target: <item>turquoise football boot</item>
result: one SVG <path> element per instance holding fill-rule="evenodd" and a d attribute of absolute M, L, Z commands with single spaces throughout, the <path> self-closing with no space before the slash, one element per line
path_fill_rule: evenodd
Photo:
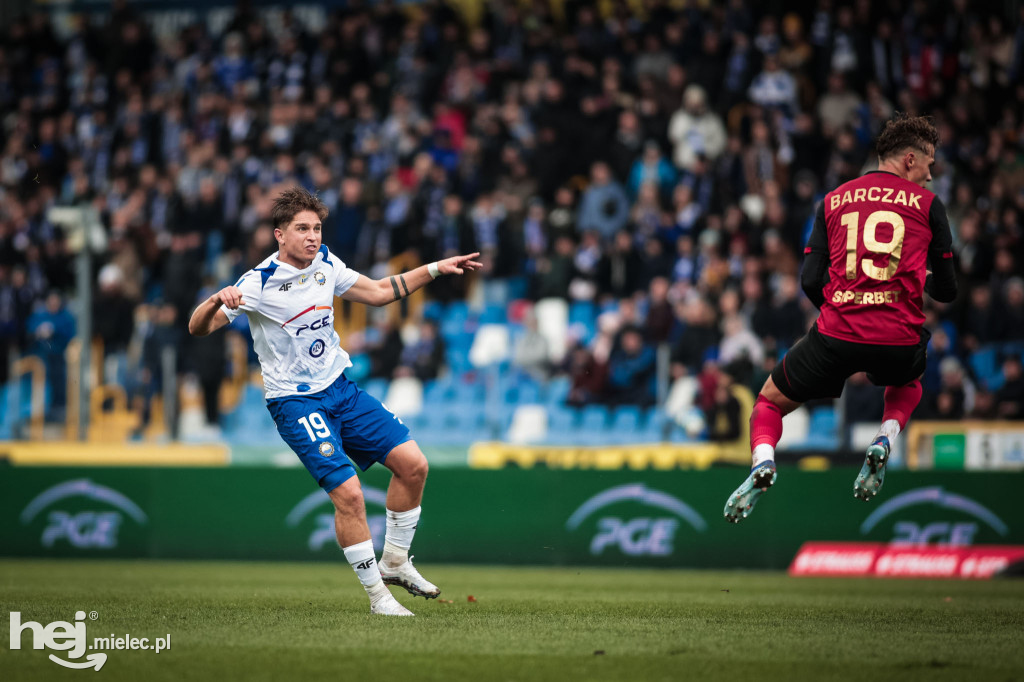
<path fill-rule="evenodd" d="M 854 483 L 854 497 L 868 502 L 875 497 L 881 488 L 884 480 L 885 468 L 890 452 L 890 442 L 886 436 L 879 436 L 867 449 L 864 463 Z"/>
<path fill-rule="evenodd" d="M 768 459 L 752 469 L 745 481 L 730 495 L 724 510 L 724 517 L 731 523 L 738 523 L 747 517 L 751 512 L 758 499 L 775 483 L 777 476 L 775 462 Z"/>

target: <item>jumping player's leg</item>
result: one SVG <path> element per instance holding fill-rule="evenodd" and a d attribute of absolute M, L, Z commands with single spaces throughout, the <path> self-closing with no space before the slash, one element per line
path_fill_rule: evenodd
<path fill-rule="evenodd" d="M 906 385 L 886 387 L 884 397 L 884 409 L 881 427 L 866 452 L 864 463 L 854 483 L 854 496 L 868 502 L 877 495 L 883 485 L 886 465 L 895 439 L 905 427 L 912 413 L 921 400 L 923 389 L 918 378 Z"/>
<path fill-rule="evenodd" d="M 867 378 L 876 385 L 885 386 L 883 415 L 881 427 L 866 451 L 864 463 L 854 482 L 854 497 L 868 502 L 878 494 L 884 481 L 886 467 L 894 441 L 907 424 L 911 415 L 921 400 L 922 390 L 920 379 L 927 366 L 927 348 L 931 333 L 922 328 L 919 343 L 914 346 L 888 348 L 885 353 L 872 354 Z"/>
<path fill-rule="evenodd" d="M 775 367 L 760 392 L 753 408 L 750 421 L 750 433 L 752 456 L 752 468 L 746 479 L 728 498 L 724 511 L 725 518 L 732 523 L 739 523 L 751 513 L 756 502 L 776 482 L 775 448 L 782 436 L 782 418 L 810 399 L 840 396 L 848 373 L 846 360 L 830 341 L 817 332 L 815 326 L 804 337 L 796 343 Z"/>
<path fill-rule="evenodd" d="M 739 523 L 751 513 L 757 501 L 775 482 L 777 475 L 774 460 L 775 448 L 782 435 L 783 417 L 797 408 L 801 403 L 789 398 L 779 390 L 771 376 L 769 376 L 757 398 L 753 407 L 750 419 L 750 443 L 752 454 L 752 464 L 750 473 L 743 483 L 730 495 L 724 510 L 725 519 L 733 523 Z"/>
<path fill-rule="evenodd" d="M 338 543 L 368 595 L 371 603 L 371 613 L 386 615 L 408 616 L 413 614 L 394 599 L 383 582 L 375 557 L 371 536 L 366 519 L 365 506 L 360 483 L 354 475 L 328 493 L 335 508 L 335 527 Z"/>
<path fill-rule="evenodd" d="M 413 594 L 435 599 L 440 593 L 440 589 L 422 577 L 412 564 L 408 553 L 419 521 L 421 510 L 420 504 L 428 471 L 428 462 L 415 441 L 408 440 L 394 448 L 386 457 L 383 464 L 393 473 L 386 497 L 386 529 L 385 542 L 380 564 L 380 571 L 386 583 L 403 587 Z"/>
<path fill-rule="evenodd" d="M 773 378 L 769 376 L 759 394 L 753 408 L 750 420 L 750 436 L 752 456 L 752 466 L 756 467 L 766 460 L 774 460 L 774 450 L 781 437 L 783 427 L 782 423 L 783 417 L 796 409 L 802 404 L 786 396 L 775 384 Z"/>
<path fill-rule="evenodd" d="M 922 386 L 919 379 L 904 386 L 890 386 L 885 389 L 884 398 L 884 409 L 881 427 L 875 438 L 885 436 L 891 443 L 905 427 L 911 415 L 921 400 L 923 392 Z"/>

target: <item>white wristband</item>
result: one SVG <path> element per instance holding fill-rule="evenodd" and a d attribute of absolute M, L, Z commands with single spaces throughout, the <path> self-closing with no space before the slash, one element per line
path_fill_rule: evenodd
<path fill-rule="evenodd" d="M 437 262 L 433 262 L 428 264 L 427 268 L 430 275 L 432 279 L 436 279 L 440 274 Z"/>

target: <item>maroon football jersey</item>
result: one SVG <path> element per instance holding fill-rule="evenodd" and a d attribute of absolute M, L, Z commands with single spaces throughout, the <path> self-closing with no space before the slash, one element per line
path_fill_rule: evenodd
<path fill-rule="evenodd" d="M 872 172 L 844 184 L 825 196 L 823 210 L 829 257 L 829 281 L 824 290 L 824 299 L 817 322 L 819 333 L 851 342 L 887 345 L 910 345 L 919 343 L 921 327 L 925 319 L 922 309 L 929 248 L 933 238 L 932 205 L 936 195 L 926 189 L 888 172 Z M 939 201 L 935 207 L 945 222 L 945 213 Z"/>

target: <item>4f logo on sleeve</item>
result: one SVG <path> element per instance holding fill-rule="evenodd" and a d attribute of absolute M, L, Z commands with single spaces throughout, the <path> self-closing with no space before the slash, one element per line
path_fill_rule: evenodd
<path fill-rule="evenodd" d="M 286 282 L 280 286 L 278 290 L 281 291 L 289 291 L 292 285 L 292 283 L 290 282 Z"/>

